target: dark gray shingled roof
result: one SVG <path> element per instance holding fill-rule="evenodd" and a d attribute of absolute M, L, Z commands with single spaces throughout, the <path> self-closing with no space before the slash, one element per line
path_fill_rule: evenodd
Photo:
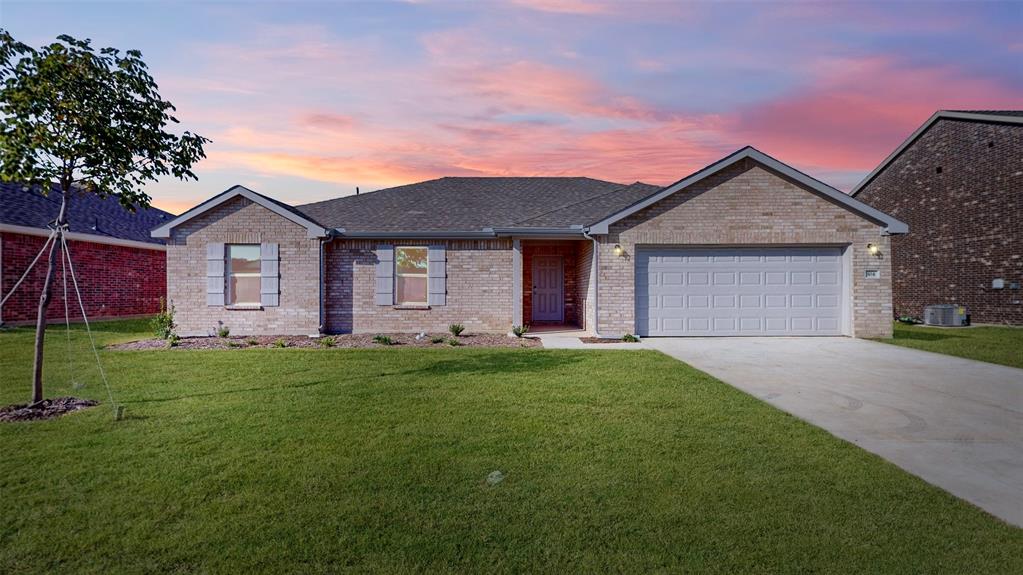
<path fill-rule="evenodd" d="M 140 209 L 132 213 L 122 207 L 116 197 L 109 196 L 103 200 L 92 194 L 75 194 L 69 204 L 69 231 L 112 238 L 160 244 L 161 240 L 150 237 L 150 230 L 171 220 L 174 216 L 157 208 Z M 56 186 L 48 196 L 44 196 L 38 188 L 27 188 L 20 183 L 0 183 L 0 224 L 46 229 L 48 224 L 56 219 L 60 206 L 60 193 Z"/>
<path fill-rule="evenodd" d="M 438 179 L 298 206 L 297 210 L 324 226 L 343 229 L 348 232 L 477 231 L 487 228 L 531 227 L 538 228 L 565 228 L 575 225 L 587 225 L 615 212 L 660 189 L 660 187 L 639 183 L 628 185 L 582 177 L 445 177 Z"/>

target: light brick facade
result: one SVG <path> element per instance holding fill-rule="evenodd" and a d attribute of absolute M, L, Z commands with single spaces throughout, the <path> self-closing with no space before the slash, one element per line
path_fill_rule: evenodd
<path fill-rule="evenodd" d="M 511 239 L 426 241 L 394 240 L 358 240 L 336 239 L 327 244 L 325 250 L 326 272 L 326 331 L 333 333 L 445 332 L 450 324 L 460 323 L 470 332 L 506 333 L 511 329 L 513 315 L 512 280 L 512 243 Z M 395 246 L 444 245 L 446 256 L 446 306 L 432 306 L 428 309 L 404 309 L 391 305 L 376 305 L 374 299 L 375 285 L 376 247 L 383 244 Z"/>
<path fill-rule="evenodd" d="M 637 247 L 654 245 L 691 246 L 722 245 L 732 246 L 797 245 L 849 246 L 851 257 L 851 335 L 864 338 L 889 337 L 892 332 L 891 273 L 888 237 L 881 235 L 882 227 L 747 159 L 612 225 L 607 236 L 600 237 L 599 270 L 599 328 L 602 333 L 617 335 L 635 332 L 635 256 Z M 863 278 L 865 269 L 878 269 L 881 276 L 878 280 Z M 865 248 L 869 242 L 880 247 L 879 256 L 871 256 Z M 617 243 L 625 250 L 617 257 L 612 250 Z"/>
<path fill-rule="evenodd" d="M 635 255 L 642 246 L 843 246 L 848 287 L 843 292 L 847 311 L 844 332 L 859 337 L 888 337 L 892 330 L 890 244 L 881 224 L 869 220 L 748 158 L 613 224 L 595 249 L 592 240 L 520 240 L 522 282 L 515 282 L 516 254 L 512 238 L 441 240 L 367 239 L 333 238 L 321 243 L 319 238 L 309 238 L 306 228 L 244 197 L 237 197 L 175 227 L 168 242 L 167 263 L 170 298 L 177 307 L 181 335 L 208 335 L 224 324 L 235 334 L 275 334 L 444 332 L 450 324 L 461 323 L 471 332 L 507 333 L 513 324 L 529 322 L 532 258 L 537 255 L 560 255 L 564 262 L 565 321 L 605 335 L 635 333 Z M 208 243 L 278 243 L 280 247 L 280 306 L 241 311 L 207 304 L 206 254 Z M 376 301 L 378 248 L 382 246 L 445 246 L 445 304 L 412 309 Z M 522 315 L 517 318 L 515 284 L 522 284 Z M 864 278 L 867 269 L 878 270 L 880 278 Z M 867 244 L 878 245 L 880 254 L 869 254 Z M 617 243 L 625 250 L 619 256 L 613 252 Z M 324 276 L 321 313 L 321 263 Z"/>
<path fill-rule="evenodd" d="M 167 258 L 168 298 L 175 305 L 179 335 L 212 335 L 221 324 L 227 326 L 232 334 L 315 335 L 319 333 L 319 239 L 308 239 L 306 229 L 271 211 L 243 197 L 236 197 L 174 228 L 168 241 Z M 261 309 L 233 310 L 223 306 L 207 306 L 206 245 L 212 242 L 254 244 L 265 242 L 278 243 L 280 252 L 280 305 Z"/>

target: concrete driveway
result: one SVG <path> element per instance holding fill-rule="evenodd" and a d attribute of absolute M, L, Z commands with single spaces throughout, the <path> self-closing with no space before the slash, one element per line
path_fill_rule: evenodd
<path fill-rule="evenodd" d="M 1017 526 L 1023 526 L 1023 370 L 850 338 L 648 338 L 642 343 L 687 363 L 773 405 L 857 445 Z"/>

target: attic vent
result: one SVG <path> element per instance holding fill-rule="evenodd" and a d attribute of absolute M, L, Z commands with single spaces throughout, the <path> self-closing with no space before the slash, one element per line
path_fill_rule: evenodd
<path fill-rule="evenodd" d="M 937 166 L 939 167 L 936 167 L 936 173 L 941 174 L 943 170 L 941 166 Z"/>
<path fill-rule="evenodd" d="M 994 147 L 994 143 L 993 141 L 989 141 L 987 144 L 988 149 L 989 148 L 993 148 Z"/>

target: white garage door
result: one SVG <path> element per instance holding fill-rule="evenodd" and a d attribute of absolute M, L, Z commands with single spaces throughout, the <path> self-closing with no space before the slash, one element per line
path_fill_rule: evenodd
<path fill-rule="evenodd" d="M 696 336 L 841 335 L 843 310 L 842 301 L 842 248 L 808 247 L 804 248 L 666 248 L 638 250 L 636 267 L 636 328 L 639 335 L 656 336 Z"/>

